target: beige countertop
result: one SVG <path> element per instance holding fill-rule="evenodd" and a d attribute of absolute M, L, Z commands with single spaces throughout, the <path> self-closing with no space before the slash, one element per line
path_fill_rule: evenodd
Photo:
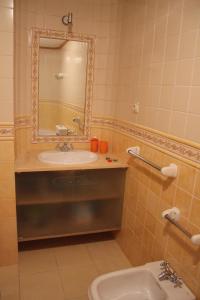
<path fill-rule="evenodd" d="M 81 164 L 67 165 L 49 164 L 38 161 L 40 160 L 37 158 L 38 154 L 42 151 L 33 151 L 35 152 L 27 153 L 27 154 L 24 158 L 18 159 L 16 160 L 15 165 L 15 171 L 16 173 L 27 172 L 48 171 L 67 170 L 79 170 L 98 169 L 119 168 L 126 168 L 129 166 L 128 165 L 125 160 L 116 155 L 112 154 L 105 154 L 107 155 L 98 154 L 98 160 L 94 162 Z M 119 161 L 115 162 L 108 162 L 105 157 L 111 157 L 112 159 L 116 159 Z"/>

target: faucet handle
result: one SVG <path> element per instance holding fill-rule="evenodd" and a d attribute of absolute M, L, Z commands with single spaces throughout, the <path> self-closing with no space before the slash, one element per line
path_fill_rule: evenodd
<path fill-rule="evenodd" d="M 169 262 L 168 261 L 164 261 L 160 263 L 161 270 L 164 270 L 168 268 L 169 266 Z"/>
<path fill-rule="evenodd" d="M 169 279 L 173 284 L 174 282 L 174 287 L 182 287 L 183 282 L 181 277 L 178 277 L 176 272 L 174 270 L 174 272 L 170 274 Z"/>
<path fill-rule="evenodd" d="M 174 288 L 179 287 L 181 288 L 183 284 L 182 278 L 181 277 L 177 277 L 175 281 L 174 282 Z"/>

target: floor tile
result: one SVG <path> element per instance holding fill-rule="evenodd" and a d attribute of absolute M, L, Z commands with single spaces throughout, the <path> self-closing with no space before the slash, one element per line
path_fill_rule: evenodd
<path fill-rule="evenodd" d="M 64 300 L 64 294 L 58 273 L 56 272 L 58 271 L 51 271 L 53 272 L 48 272 L 33 274 L 24 274 L 20 276 L 20 282 L 21 300 Z"/>
<path fill-rule="evenodd" d="M 104 242 L 99 242 L 88 244 L 87 243 L 87 248 L 89 252 L 92 259 L 95 260 L 103 260 L 107 258 L 115 258 L 119 260 L 125 258 L 125 256 L 124 254 L 118 245 L 115 241 L 102 241 Z"/>
<path fill-rule="evenodd" d="M 33 274 L 41 272 L 45 272 L 49 271 L 56 270 L 57 266 L 55 257 L 51 249 L 43 249 L 41 250 L 23 251 L 19 253 L 19 267 L 20 273 L 26 273 Z"/>
<path fill-rule="evenodd" d="M 89 263 L 91 264 L 69 266 L 59 269 L 59 271 L 61 278 L 66 300 L 70 300 L 83 297 L 83 299 L 88 296 L 87 295 L 88 288 L 92 281 L 98 274 L 94 264 Z"/>
<path fill-rule="evenodd" d="M 131 265 L 125 258 L 122 262 L 122 260 L 116 260 L 114 259 L 110 260 L 104 259 L 106 260 L 97 260 L 95 261 L 95 265 L 98 271 L 98 273 L 99 275 L 124 269 L 132 267 L 131 266 Z"/>
<path fill-rule="evenodd" d="M 0 299 L 3 300 L 19 300 L 19 279 L 18 268 L 17 264 L 12 266 L 0 267 Z"/>
<path fill-rule="evenodd" d="M 118 245 L 114 240 L 108 241 L 96 242 L 92 243 L 67 246 L 38 250 L 26 251 L 20 252 L 19 258 L 20 272 L 20 282 L 21 300 L 88 300 L 88 296 L 87 292 L 92 280 L 101 274 L 121 269 L 127 268 L 131 266 L 129 262 Z M 7 300 L 17 300 L 11 298 Z"/>
<path fill-rule="evenodd" d="M 107 241 L 103 242 L 99 242 L 90 244 L 87 245 L 88 249 L 89 252 L 93 262 L 95 264 L 97 271 L 98 269 L 98 274 L 102 274 L 114 271 L 131 267 L 131 265 L 127 258 L 125 256 L 122 251 L 118 245 L 115 241 Z"/>
<path fill-rule="evenodd" d="M 85 245 L 75 245 L 71 246 L 59 247 L 53 249 L 54 254 L 56 258 L 58 266 L 61 267 L 72 265 L 77 265 L 91 263 L 91 259 L 88 253 L 87 248 Z"/>

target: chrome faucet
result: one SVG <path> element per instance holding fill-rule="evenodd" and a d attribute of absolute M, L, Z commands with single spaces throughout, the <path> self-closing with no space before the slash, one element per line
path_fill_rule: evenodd
<path fill-rule="evenodd" d="M 82 130 L 84 129 L 84 125 L 83 125 L 79 116 L 77 116 L 73 118 L 72 121 L 78 124 L 79 129 Z"/>
<path fill-rule="evenodd" d="M 163 261 L 160 265 L 162 272 L 158 275 L 158 279 L 161 281 L 165 280 L 169 280 L 170 282 L 174 283 L 174 287 L 182 287 L 183 282 L 182 281 L 181 277 L 178 277 L 176 273 L 172 268 L 168 262 L 167 261 Z"/>
<path fill-rule="evenodd" d="M 65 143 L 61 143 L 57 144 L 56 149 L 61 151 L 62 152 L 67 152 L 73 150 L 73 145 L 70 143 L 63 142 Z"/>

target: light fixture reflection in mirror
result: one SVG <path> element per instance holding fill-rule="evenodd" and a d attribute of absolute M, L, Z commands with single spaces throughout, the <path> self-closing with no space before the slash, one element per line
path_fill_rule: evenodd
<path fill-rule="evenodd" d="M 86 81 L 87 55 L 87 42 L 71 41 L 65 41 L 58 39 L 40 38 L 40 46 L 39 53 L 40 57 L 39 64 L 39 134 L 56 135 L 83 135 L 83 126 L 79 126 L 79 123 L 73 121 L 74 118 L 79 118 L 81 124 L 84 124 L 85 91 Z M 60 124 L 62 125 L 62 130 L 56 130 L 56 126 Z"/>
<path fill-rule="evenodd" d="M 32 29 L 32 111 L 33 131 L 32 140 L 34 143 L 41 142 L 59 142 L 64 140 L 74 142 L 88 141 L 90 136 L 91 112 L 94 65 L 94 37 L 81 34 L 71 33 L 46 29 Z"/>

